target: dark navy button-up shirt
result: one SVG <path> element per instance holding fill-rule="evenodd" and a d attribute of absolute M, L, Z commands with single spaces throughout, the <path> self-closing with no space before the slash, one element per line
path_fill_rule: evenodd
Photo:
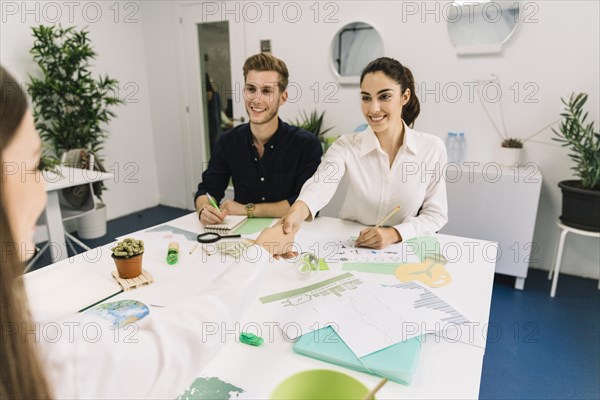
<path fill-rule="evenodd" d="M 202 180 L 194 198 L 209 193 L 220 203 L 231 177 L 234 188 L 234 200 L 240 204 L 255 203 L 270 203 L 287 200 L 290 205 L 294 203 L 303 185 L 316 171 L 322 157 L 322 147 L 317 137 L 313 134 L 295 126 L 291 126 L 279 119 L 278 130 L 264 146 L 263 158 L 259 158 L 258 152 L 253 142 L 249 124 L 242 124 L 221 135 L 214 148 L 207 168 L 202 175 Z"/>

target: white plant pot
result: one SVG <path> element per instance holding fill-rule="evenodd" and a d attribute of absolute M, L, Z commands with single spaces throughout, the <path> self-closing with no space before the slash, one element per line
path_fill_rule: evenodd
<path fill-rule="evenodd" d="M 498 154 L 499 159 L 498 161 L 501 166 L 512 167 L 516 165 L 519 166 L 522 162 L 523 148 L 510 148 L 500 147 Z"/>
<path fill-rule="evenodd" d="M 94 211 L 83 216 L 77 219 L 78 231 L 78 236 L 83 239 L 96 239 L 105 236 L 107 232 L 106 209 L 105 204 L 99 203 Z"/>

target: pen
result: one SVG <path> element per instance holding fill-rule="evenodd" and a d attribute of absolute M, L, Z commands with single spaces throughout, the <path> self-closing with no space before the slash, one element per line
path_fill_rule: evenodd
<path fill-rule="evenodd" d="M 207 192 L 206 194 L 209 201 L 212 206 L 216 208 L 220 213 L 221 211 L 214 198 Z"/>
<path fill-rule="evenodd" d="M 400 209 L 400 206 L 396 206 L 390 213 L 386 215 L 383 219 L 378 222 L 374 228 L 378 228 L 380 227 Z"/>

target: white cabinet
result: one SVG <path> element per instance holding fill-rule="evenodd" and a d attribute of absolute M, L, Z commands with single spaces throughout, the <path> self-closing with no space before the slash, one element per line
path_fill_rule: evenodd
<path fill-rule="evenodd" d="M 459 167 L 454 164 L 448 165 L 445 174 L 447 185 L 449 223 L 439 232 L 448 234 L 498 242 L 498 258 L 496 264 L 496 272 L 516 277 L 515 288 L 523 289 L 529 263 L 539 256 L 538 246 L 533 242 L 533 237 L 542 181 L 542 177 L 536 165 L 530 163 L 520 168 L 501 167 L 496 163 L 465 163 Z"/>

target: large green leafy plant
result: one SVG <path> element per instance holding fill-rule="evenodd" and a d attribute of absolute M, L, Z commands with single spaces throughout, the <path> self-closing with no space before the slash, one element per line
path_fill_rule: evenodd
<path fill-rule="evenodd" d="M 290 123 L 316 135 L 322 143 L 324 140 L 324 135 L 332 129 L 332 127 L 326 128 L 323 127 L 323 123 L 325 111 L 319 114 L 315 109 L 309 114 L 307 114 L 306 111 L 302 111 L 300 118 Z"/>
<path fill-rule="evenodd" d="M 104 171 L 103 158 L 100 153 L 107 135 L 105 126 L 116 114 L 109 108 L 124 102 L 117 97 L 118 81 L 105 76 L 93 77 L 90 68 L 90 61 L 96 58 L 97 54 L 91 47 L 88 30 L 77 31 L 75 27 L 63 28 L 59 26 L 45 26 L 33 27 L 34 44 L 30 51 L 41 72 L 41 78 L 30 75 L 29 92 L 32 99 L 34 116 L 37 128 L 43 140 L 56 157 L 60 157 L 65 151 L 82 148 L 94 155 L 96 169 Z M 96 195 L 100 198 L 104 187 L 101 181 L 94 188 Z"/>
<path fill-rule="evenodd" d="M 588 95 L 584 93 L 570 95 L 569 100 L 561 99 L 565 107 L 564 111 L 561 115 L 563 119 L 560 124 L 558 131 L 553 129 L 554 133 L 559 137 L 553 139 L 562 143 L 562 147 L 569 147 L 571 152 L 569 154 L 570 158 L 575 162 L 575 166 L 572 168 L 580 179 L 582 187 L 586 189 L 600 190 L 600 133 L 594 131 L 594 121 L 586 123 L 587 112 L 584 113 L 583 107 L 587 100 Z"/>

